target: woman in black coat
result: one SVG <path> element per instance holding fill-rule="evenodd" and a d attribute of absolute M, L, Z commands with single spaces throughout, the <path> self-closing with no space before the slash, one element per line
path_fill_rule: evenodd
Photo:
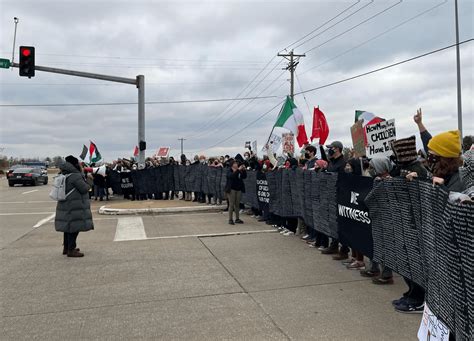
<path fill-rule="evenodd" d="M 58 201 L 57 204 L 55 220 L 55 227 L 56 231 L 64 233 L 64 243 L 63 254 L 69 257 L 81 257 L 85 256 L 76 247 L 77 236 L 80 231 L 88 231 L 94 229 L 90 206 L 90 202 L 88 194 L 90 187 L 82 173 L 82 170 L 77 158 L 69 155 L 64 162 L 59 165 L 62 174 L 67 176 L 66 183 L 66 193 L 70 193 L 64 201 Z"/>
<path fill-rule="evenodd" d="M 245 165 L 238 165 L 237 161 L 233 161 L 227 175 L 226 194 L 227 192 L 229 203 L 229 224 L 234 225 L 233 214 L 235 210 L 235 223 L 242 224 L 243 222 L 239 217 L 240 203 L 241 193 L 245 191 L 245 186 L 243 181 L 247 176 Z"/>

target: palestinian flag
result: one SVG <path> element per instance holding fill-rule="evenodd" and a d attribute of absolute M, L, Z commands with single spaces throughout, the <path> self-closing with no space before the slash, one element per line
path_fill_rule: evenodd
<path fill-rule="evenodd" d="M 87 149 L 86 145 L 83 145 L 83 147 L 82 151 L 80 155 L 80 159 L 85 160 L 86 157 L 88 152 L 88 147 Z"/>
<path fill-rule="evenodd" d="M 90 142 L 89 153 L 90 163 L 94 163 L 99 162 L 102 158 L 102 157 L 96 145 L 91 140 Z"/>
<path fill-rule="evenodd" d="M 356 110 L 355 113 L 355 122 L 360 121 L 362 121 L 362 125 L 364 126 L 377 123 L 384 121 L 384 119 L 379 117 L 374 114 L 370 112 L 358 110 Z"/>
<path fill-rule="evenodd" d="M 137 157 L 139 154 L 139 150 L 138 146 L 135 146 L 133 154 L 134 157 Z"/>
<path fill-rule="evenodd" d="M 286 101 L 281 110 L 274 127 L 279 127 L 287 129 L 291 131 L 296 137 L 299 147 L 303 146 L 304 144 L 308 143 L 307 135 L 305 130 L 304 119 L 302 114 L 288 95 Z"/>

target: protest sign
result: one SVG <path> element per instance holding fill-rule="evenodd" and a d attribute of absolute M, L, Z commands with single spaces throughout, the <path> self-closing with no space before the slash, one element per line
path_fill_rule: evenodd
<path fill-rule="evenodd" d="M 351 133 L 354 151 L 355 151 L 355 156 L 358 157 L 365 156 L 366 152 L 365 147 L 365 141 L 364 137 L 365 135 L 365 131 L 362 124 L 362 121 L 357 121 L 351 128 Z"/>
<path fill-rule="evenodd" d="M 270 194 L 269 189 L 268 182 L 264 173 L 259 173 L 257 176 L 256 185 L 257 183 L 257 193 L 258 201 L 262 203 L 269 203 L 270 199 Z"/>
<path fill-rule="evenodd" d="M 429 307 L 427 303 L 425 302 L 423 314 L 417 336 L 419 341 L 427 341 L 425 340 L 434 341 L 448 341 L 449 337 L 450 331 L 446 325 L 433 314 Z"/>
<path fill-rule="evenodd" d="M 169 154 L 170 150 L 170 147 L 160 147 L 157 151 L 154 156 L 156 157 L 160 157 L 167 158 Z"/>
<path fill-rule="evenodd" d="M 368 158 L 372 158 L 375 156 L 389 156 L 393 153 L 390 145 L 390 141 L 396 140 L 395 120 L 391 118 L 391 120 L 379 122 L 377 123 L 365 126 L 365 130 L 367 138 L 366 155 Z"/>
<path fill-rule="evenodd" d="M 256 156 L 257 154 L 257 142 L 256 140 L 252 142 L 252 150 L 255 154 Z"/>
<path fill-rule="evenodd" d="M 245 143 L 245 147 L 246 149 L 250 149 L 251 147 L 251 141 L 246 141 Z"/>
<path fill-rule="evenodd" d="M 372 178 L 343 173 L 338 176 L 337 187 L 337 212 L 338 233 L 341 243 L 352 247 L 371 259 L 373 256 L 373 248 L 371 219 L 369 215 L 369 210 L 364 202 L 365 198 L 372 188 L 373 182 Z"/>
<path fill-rule="evenodd" d="M 282 133 L 283 147 L 283 152 L 289 154 L 294 154 L 295 149 L 294 142 L 294 134 L 292 133 L 284 133 L 283 135 Z"/>
<path fill-rule="evenodd" d="M 273 153 L 276 153 L 280 146 L 282 142 L 282 138 L 278 135 L 274 134 L 272 134 L 268 142 L 268 146 L 271 146 Z M 267 149 L 265 145 L 262 149 L 263 152 L 267 152 Z"/>

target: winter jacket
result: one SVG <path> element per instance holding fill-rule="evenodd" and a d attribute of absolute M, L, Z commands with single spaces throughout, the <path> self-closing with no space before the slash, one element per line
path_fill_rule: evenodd
<path fill-rule="evenodd" d="M 233 172 L 232 169 L 228 169 L 227 177 L 226 192 L 230 193 L 230 190 L 241 191 L 245 194 L 245 185 L 243 181 L 247 176 L 247 174 L 245 170 L 240 170 L 236 172 Z"/>
<path fill-rule="evenodd" d="M 345 168 L 345 161 L 343 155 L 341 155 L 341 156 L 335 159 L 330 159 L 327 171 L 330 172 L 336 172 L 343 173 Z"/>
<path fill-rule="evenodd" d="M 78 169 L 77 169 L 70 163 L 64 162 L 59 165 L 61 173 L 68 176 L 66 182 L 66 193 L 69 193 L 73 188 L 74 190 L 67 196 L 66 200 L 57 202 L 55 222 L 55 227 L 56 231 L 63 232 L 72 233 L 94 229 L 94 227 L 88 194 L 90 187 Z"/>

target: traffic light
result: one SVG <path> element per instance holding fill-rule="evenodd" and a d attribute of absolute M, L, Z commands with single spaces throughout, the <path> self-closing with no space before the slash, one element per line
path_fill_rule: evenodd
<path fill-rule="evenodd" d="M 30 78 L 35 76 L 35 48 L 30 46 L 20 46 L 19 71 L 19 75 L 22 76 L 26 76 L 26 77 Z"/>

